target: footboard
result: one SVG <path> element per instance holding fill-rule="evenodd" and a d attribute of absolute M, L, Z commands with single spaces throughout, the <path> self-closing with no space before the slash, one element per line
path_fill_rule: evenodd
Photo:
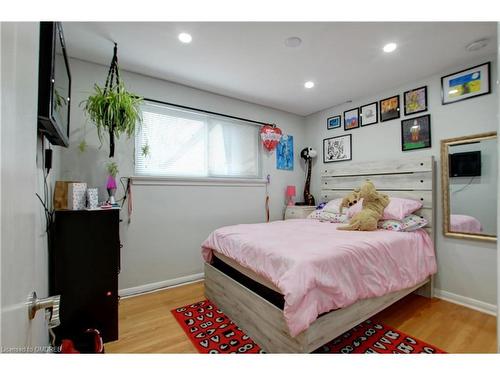
<path fill-rule="evenodd" d="M 335 310 L 318 318 L 308 329 L 295 337 L 290 337 L 282 310 L 207 263 L 205 263 L 205 296 L 213 302 L 234 322 L 250 336 L 261 348 L 270 353 L 309 353 L 342 334 L 417 289 L 428 283 L 429 279 L 410 288 L 388 294 L 380 297 L 361 300 L 352 305 L 342 309 Z"/>

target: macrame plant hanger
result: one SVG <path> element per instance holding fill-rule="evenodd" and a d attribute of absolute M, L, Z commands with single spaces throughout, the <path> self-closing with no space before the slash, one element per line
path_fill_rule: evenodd
<path fill-rule="evenodd" d="M 114 46 L 114 50 L 113 57 L 111 63 L 106 80 L 104 91 L 104 95 L 106 95 L 108 91 L 110 92 L 114 90 L 115 88 L 118 93 L 120 90 L 120 81 L 118 65 L 117 48 L 117 44 L 115 41 Z M 115 141 L 114 142 L 115 121 L 118 119 L 113 119 L 110 124 L 108 124 L 109 133 L 110 141 L 110 151 L 109 156 L 110 158 L 114 157 Z M 117 86 L 113 87 L 113 82 L 115 80 Z"/>

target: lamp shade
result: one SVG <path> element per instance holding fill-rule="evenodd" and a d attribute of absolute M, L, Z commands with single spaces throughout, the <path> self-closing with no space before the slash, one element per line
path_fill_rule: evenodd
<path fill-rule="evenodd" d="M 286 196 L 288 197 L 292 197 L 296 195 L 296 187 L 293 185 L 288 185 L 286 189 Z"/>

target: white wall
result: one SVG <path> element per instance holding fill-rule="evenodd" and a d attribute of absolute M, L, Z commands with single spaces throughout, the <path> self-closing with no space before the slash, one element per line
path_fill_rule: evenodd
<path fill-rule="evenodd" d="M 317 149 L 322 150 L 322 140 L 328 137 L 352 133 L 353 162 L 373 160 L 388 160 L 418 155 L 427 156 L 433 155 L 437 161 L 437 216 L 436 227 L 437 237 L 436 244 L 438 263 L 438 271 L 435 284 L 436 288 L 449 293 L 479 301 L 480 305 L 489 309 L 497 303 L 496 282 L 496 244 L 446 238 L 442 234 L 441 226 L 442 220 L 442 208 L 440 180 L 440 140 L 442 139 L 497 130 L 497 113 L 498 97 L 497 88 L 493 85 L 492 94 L 479 97 L 448 105 L 442 105 L 440 94 L 440 77 L 489 60 L 483 59 L 451 67 L 441 73 L 382 92 L 374 96 L 355 99 L 352 103 L 334 107 L 311 115 L 306 118 L 306 142 Z M 414 116 L 430 113 L 431 118 L 432 148 L 405 152 L 401 152 L 401 121 L 403 117 L 403 92 L 424 85 L 428 85 L 428 111 Z M 342 128 L 331 130 L 326 130 L 326 119 L 331 116 L 341 114 L 347 110 L 392 96 L 400 93 L 402 118 L 345 132 Z M 313 168 L 317 177 L 323 165 L 321 152 Z M 492 55 L 492 83 L 496 82 L 497 76 L 496 57 Z M 320 188 L 319 184 L 313 184 L 313 192 L 319 197 Z"/>
<path fill-rule="evenodd" d="M 122 210 L 121 240 L 123 244 L 120 279 L 120 289 L 139 290 L 133 289 L 150 283 L 152 287 L 184 280 L 203 271 L 200 253 L 200 244 L 212 230 L 225 225 L 239 223 L 261 222 L 265 220 L 264 202 L 265 196 L 265 186 L 231 186 L 211 185 L 203 186 L 162 184 L 133 185 L 133 212 L 130 224 L 126 220 L 126 210 Z M 283 218 L 284 192 L 286 185 L 296 185 L 299 193 L 303 188 L 304 170 L 298 154 L 304 146 L 304 135 L 303 118 L 288 113 L 137 74 L 123 71 L 122 76 L 130 90 L 144 97 L 265 122 L 276 123 L 284 132 L 294 136 L 294 150 L 295 160 L 294 171 L 282 171 L 275 168 L 275 151 L 271 154 L 264 153 L 263 161 L 264 175 L 271 174 L 269 190 L 271 201 L 271 220 Z M 109 148 L 107 143 L 100 149 L 94 126 L 86 120 L 78 104 L 90 94 L 94 83 L 104 84 L 108 67 L 71 59 L 72 80 L 72 96 L 70 148 L 62 150 L 61 161 L 61 179 L 86 181 L 90 186 L 98 186 L 103 200 Z M 134 172 L 134 139 L 119 138 L 115 152 L 115 159 L 119 165 L 121 176 L 132 176 Z M 77 149 L 85 132 L 89 147 L 83 154 Z"/>
<path fill-rule="evenodd" d="M 1 243 L 1 301 L 2 309 L 1 342 L 4 347 L 22 347 L 48 344 L 48 332 L 43 312 L 38 313 L 34 321 L 28 321 L 25 303 L 30 292 L 36 291 L 40 298 L 48 296 L 48 273 L 47 238 L 45 232 L 45 219 L 41 205 L 35 195 L 35 191 L 43 197 L 43 178 L 41 154 L 42 137 L 37 136 L 38 63 L 39 24 L 35 23 L 2 23 L 1 69 L 2 73 L 1 112 L 1 201 L 2 208 Z M 57 176 L 58 170 L 58 150 L 54 155 L 54 170 L 49 180 L 50 186 Z"/>

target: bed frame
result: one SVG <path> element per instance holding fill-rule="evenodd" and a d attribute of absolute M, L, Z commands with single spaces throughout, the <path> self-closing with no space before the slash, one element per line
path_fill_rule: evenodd
<path fill-rule="evenodd" d="M 433 296 L 433 282 L 432 277 L 412 287 L 379 297 L 360 300 L 345 308 L 334 310 L 318 317 L 307 330 L 291 338 L 281 309 L 210 264 L 205 263 L 205 295 L 221 309 L 262 348 L 269 353 L 309 353 L 379 312 L 414 291 L 429 298 Z M 423 201 L 423 207 L 418 213 L 430 222 L 425 229 L 434 240 L 435 206 L 434 189 L 435 185 L 433 157 L 415 157 L 398 160 L 342 164 L 325 167 L 321 174 L 321 200 L 326 201 L 344 196 L 353 189 L 360 186 L 364 180 L 370 179 L 380 191 L 396 197 L 408 198 Z M 213 253 L 219 259 L 246 276 L 279 293 L 279 289 L 270 282 L 219 253 Z"/>

